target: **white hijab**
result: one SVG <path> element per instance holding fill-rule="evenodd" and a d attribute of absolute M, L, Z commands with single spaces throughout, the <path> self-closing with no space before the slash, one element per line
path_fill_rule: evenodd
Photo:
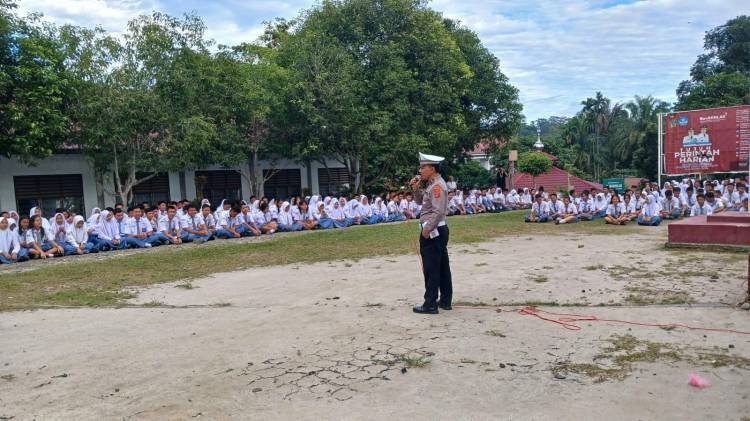
<path fill-rule="evenodd" d="M 80 245 L 81 244 L 86 244 L 88 235 L 85 225 L 84 217 L 80 215 L 76 215 L 73 219 L 72 223 L 68 229 L 67 232 L 68 237 L 73 240 Z M 79 229 L 78 223 L 84 223 Z"/>
<path fill-rule="evenodd" d="M 295 222 L 290 208 L 290 202 L 284 201 L 282 204 L 278 214 L 278 223 L 285 225 L 291 225 Z"/>

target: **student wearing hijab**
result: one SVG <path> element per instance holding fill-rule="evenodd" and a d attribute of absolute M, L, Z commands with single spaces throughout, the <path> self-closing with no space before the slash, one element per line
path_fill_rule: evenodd
<path fill-rule="evenodd" d="M 604 217 L 609 204 L 607 202 L 604 193 L 601 192 L 596 194 L 594 198 L 593 211 L 595 217 Z"/>
<path fill-rule="evenodd" d="M 91 253 L 97 253 L 98 251 L 94 243 L 90 242 L 88 236 L 88 232 L 85 226 L 85 221 L 82 215 L 76 215 L 73 219 L 71 226 L 67 232 L 67 238 L 66 245 L 70 247 L 74 250 L 72 254 L 79 254 L 79 255 Z"/>
<path fill-rule="evenodd" d="M 606 224 L 617 225 L 625 225 L 628 220 L 624 204 L 620 202 L 618 194 L 613 194 L 610 200 L 610 204 L 606 210 L 606 214 L 604 218 Z"/>
<path fill-rule="evenodd" d="M 97 248 L 101 251 L 109 251 L 124 248 L 125 244 L 121 240 L 121 236 L 118 229 L 119 225 L 115 219 L 114 214 L 108 210 L 101 211 L 101 215 L 96 229 L 95 229 L 97 244 L 96 242 Z"/>
<path fill-rule="evenodd" d="M 362 194 L 359 198 L 359 204 L 356 210 L 361 225 L 369 225 L 378 223 L 377 219 L 373 215 L 372 207 L 369 203 L 368 197 Z"/>
<path fill-rule="evenodd" d="M 343 228 L 347 227 L 347 219 L 341 206 L 341 201 L 333 201 L 333 208 L 330 214 L 331 220 L 332 218 L 334 228 Z"/>
<path fill-rule="evenodd" d="M 637 219 L 638 225 L 653 226 L 658 226 L 661 221 L 659 214 L 660 210 L 660 206 L 652 195 L 648 195 L 646 198 L 646 202 L 642 208 L 640 214 Z"/>
<path fill-rule="evenodd" d="M 346 226 L 356 225 L 360 225 L 361 223 L 358 210 L 359 206 L 359 201 L 356 199 L 351 199 L 343 206 L 342 206 L 346 220 Z M 408 208 L 408 202 L 407 205 Z"/>
<path fill-rule="evenodd" d="M 282 232 L 302 231 L 305 227 L 300 223 L 295 221 L 294 217 L 291 211 L 291 202 L 286 201 L 281 204 L 279 211 L 278 218 L 278 230 Z"/>
<path fill-rule="evenodd" d="M 569 197 L 565 196 L 563 199 L 562 205 L 563 210 L 561 215 L 555 221 L 556 224 L 561 224 L 572 223 L 577 222 L 578 218 L 578 211 L 576 205 L 572 203 Z"/>
<path fill-rule="evenodd" d="M 50 221 L 50 239 L 54 241 L 54 243 L 63 249 L 63 254 L 65 255 L 70 254 L 74 252 L 71 247 L 66 247 L 67 235 L 67 229 L 64 215 L 61 213 L 56 213 Z"/>
<path fill-rule="evenodd" d="M 24 261 L 22 255 L 20 255 L 21 249 L 17 236 L 14 232 L 9 229 L 9 225 L 8 218 L 4 217 L 0 217 L 0 264 L 12 264 L 20 261 Z"/>
<path fill-rule="evenodd" d="M 372 207 L 373 219 L 376 219 L 378 223 L 384 222 L 388 222 L 388 218 L 389 216 L 387 207 L 384 203 L 382 197 L 375 197 L 374 203 Z"/>
<path fill-rule="evenodd" d="M 318 226 L 322 229 L 330 229 L 334 228 L 334 221 L 329 215 L 325 205 L 325 201 L 318 204 L 318 210 L 316 216 L 318 222 Z"/>

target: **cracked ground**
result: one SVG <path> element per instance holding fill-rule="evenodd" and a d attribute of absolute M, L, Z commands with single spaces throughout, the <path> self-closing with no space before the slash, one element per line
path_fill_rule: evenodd
<path fill-rule="evenodd" d="M 505 237 L 492 242 L 450 247 L 457 306 L 434 317 L 411 313 L 423 290 L 415 255 L 257 269 L 219 274 L 195 281 L 189 291 L 168 283 L 139 291 L 132 307 L 103 309 L 90 308 L 13 312 L 0 314 L 0 419 L 134 419 L 525 419 L 540 420 L 623 419 L 685 419 L 744 420 L 750 411 L 750 335 L 682 329 L 671 323 L 750 331 L 750 313 L 734 306 L 743 299 L 747 261 L 744 255 L 664 249 L 662 227 L 619 236 L 579 235 Z M 589 321 L 578 322 L 578 332 L 512 310 L 530 301 L 549 311 L 666 324 L 664 328 Z M 709 380 L 709 388 L 697 389 L 687 385 L 690 372 Z M 137 307 L 148 302 L 161 302 L 165 307 Z"/>

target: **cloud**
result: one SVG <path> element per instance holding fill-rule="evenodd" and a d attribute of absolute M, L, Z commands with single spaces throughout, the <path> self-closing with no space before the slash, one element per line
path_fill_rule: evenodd
<path fill-rule="evenodd" d="M 428 5 L 449 18 L 460 20 L 464 25 L 478 33 L 482 41 L 500 60 L 502 70 L 519 90 L 528 120 L 554 115 L 573 115 L 580 107 L 580 102 L 600 90 L 614 101 L 628 101 L 635 95 L 652 95 L 673 102 L 679 81 L 689 78 L 689 68 L 702 51 L 704 33 L 736 16 L 746 5 L 744 0 L 491 0 L 472 2 L 458 2 L 454 0 L 434 0 Z M 21 10 L 42 12 L 54 21 L 87 25 L 101 24 L 108 31 L 121 32 L 129 19 L 152 10 L 161 10 L 174 15 L 192 11 L 203 17 L 208 27 L 207 35 L 223 45 L 255 40 L 263 31 L 263 22 L 278 17 L 293 18 L 313 4 L 313 0 L 278 1 L 266 0 L 218 0 L 209 2 L 198 0 L 22 0 Z"/>

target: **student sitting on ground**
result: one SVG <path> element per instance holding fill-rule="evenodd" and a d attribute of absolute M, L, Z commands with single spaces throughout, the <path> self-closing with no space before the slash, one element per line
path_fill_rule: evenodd
<path fill-rule="evenodd" d="M 8 218 L 4 217 L 0 217 L 0 264 L 12 264 L 21 261 L 19 258 L 21 250 L 20 242 L 18 240 L 16 233 L 10 230 Z"/>
<path fill-rule="evenodd" d="M 593 200 L 589 196 L 589 190 L 583 190 L 580 197 L 579 202 L 578 211 L 579 209 L 579 220 L 584 221 L 591 221 L 594 215 L 593 210 Z"/>
<path fill-rule="evenodd" d="M 307 201 L 301 200 L 298 205 L 299 209 L 300 217 L 299 221 L 303 226 L 305 230 L 311 230 L 316 228 L 318 223 L 314 215 L 313 211 L 310 207 Z"/>
<path fill-rule="evenodd" d="M 27 233 L 27 244 L 29 248 L 29 254 L 31 258 L 36 257 L 44 259 L 50 257 L 61 256 L 64 254 L 64 250 L 55 241 L 48 230 L 44 229 L 44 220 L 40 215 L 36 214 L 31 219 L 31 227 Z"/>
<path fill-rule="evenodd" d="M 166 243 L 178 245 L 183 243 L 180 218 L 177 215 L 177 208 L 173 205 L 169 205 L 167 208 L 167 215 L 161 218 L 159 229 L 160 233 L 166 239 Z M 163 239 L 161 243 L 165 243 Z"/>
<path fill-rule="evenodd" d="M 696 204 L 692 207 L 691 212 L 691 216 L 695 216 L 710 215 L 713 213 L 713 209 L 706 201 L 704 194 L 698 194 L 696 197 Z"/>
<path fill-rule="evenodd" d="M 550 193 L 549 195 L 548 210 L 549 208 L 550 220 L 556 221 L 563 216 L 565 211 L 563 203 L 559 201 L 556 193 Z"/>
<path fill-rule="evenodd" d="M 610 200 L 611 202 L 607 209 L 606 214 L 604 218 L 606 224 L 619 225 L 625 225 L 628 220 L 626 208 L 623 203 L 621 203 L 617 194 L 613 194 Z"/>
<path fill-rule="evenodd" d="M 555 224 L 561 224 L 572 223 L 577 222 L 578 218 L 578 211 L 576 205 L 572 203 L 569 197 L 565 196 L 563 199 L 563 212 L 561 216 L 555 220 Z"/>
<path fill-rule="evenodd" d="M 712 214 L 720 213 L 726 210 L 721 199 L 717 199 L 713 191 L 705 192 L 705 198 L 706 202 L 712 209 Z"/>
<path fill-rule="evenodd" d="M 679 218 L 682 211 L 679 200 L 673 196 L 673 190 L 668 189 L 664 191 L 664 196 L 660 203 L 661 207 L 660 215 L 661 219 L 666 220 L 675 219 Z"/>
<path fill-rule="evenodd" d="M 638 211 L 636 208 L 636 202 L 628 191 L 623 198 L 624 202 L 623 205 L 625 213 L 624 216 L 627 222 L 635 220 L 638 216 Z"/>
<path fill-rule="evenodd" d="M 68 230 L 66 244 L 73 248 L 75 254 L 79 254 L 79 255 L 91 253 L 96 253 L 99 251 L 95 244 L 89 241 L 88 234 L 83 216 L 77 214 L 72 221 L 72 225 Z"/>
<path fill-rule="evenodd" d="M 216 233 L 216 237 L 225 239 L 232 238 L 240 238 L 245 231 L 243 224 L 244 221 L 240 214 L 240 209 L 234 205 L 229 211 L 229 216 L 221 220 Z"/>
<path fill-rule="evenodd" d="M 606 215 L 606 211 L 609 205 L 606 200 L 605 194 L 600 192 L 595 194 L 594 198 L 593 211 L 594 217 L 603 217 Z M 592 188 L 592 193 L 594 190 Z"/>
<path fill-rule="evenodd" d="M 547 203 L 543 201 L 541 194 L 537 193 L 535 196 L 535 201 L 531 208 L 530 214 L 525 217 L 525 222 L 530 223 L 543 223 L 548 222 L 550 215 L 549 209 Z"/>
<path fill-rule="evenodd" d="M 640 214 L 637 219 L 638 225 L 653 226 L 658 226 L 661 221 L 660 215 L 659 217 L 660 207 L 653 195 L 648 195 L 646 198 L 646 202 L 642 208 Z"/>

